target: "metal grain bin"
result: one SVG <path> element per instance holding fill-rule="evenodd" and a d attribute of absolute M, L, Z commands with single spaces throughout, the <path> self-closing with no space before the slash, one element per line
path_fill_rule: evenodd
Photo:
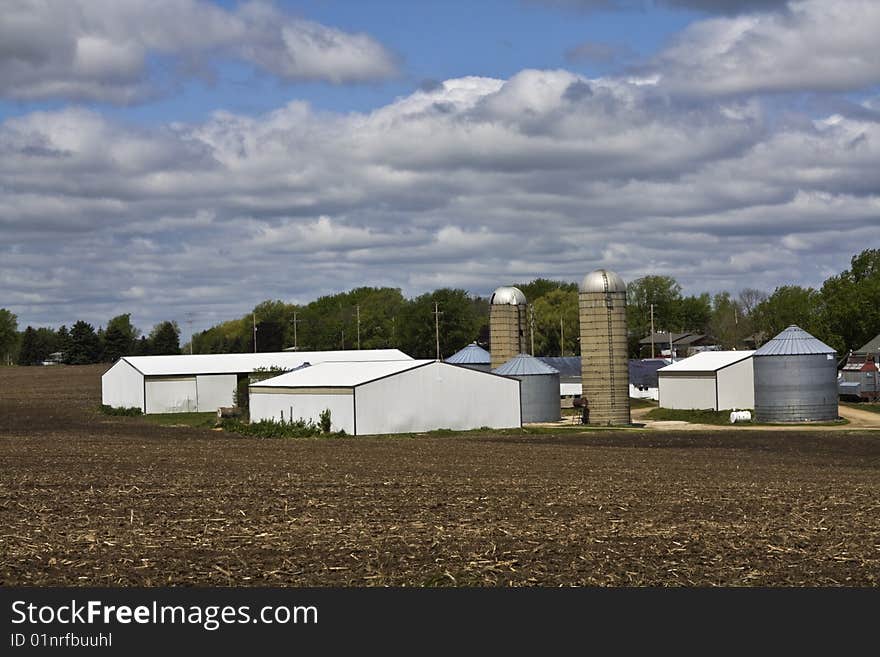
<path fill-rule="evenodd" d="M 836 420 L 838 416 L 837 364 L 835 350 L 793 324 L 754 352 L 755 418 L 757 422 L 803 422 Z"/>
<path fill-rule="evenodd" d="M 490 352 L 480 347 L 475 341 L 460 350 L 445 360 L 445 362 L 480 371 L 491 372 L 491 361 Z"/>
<path fill-rule="evenodd" d="M 561 420 L 560 385 L 559 371 L 547 365 L 538 359 L 526 354 L 520 354 L 492 371 L 497 374 L 521 380 L 521 406 L 523 423 L 536 422 L 552 422 Z"/>

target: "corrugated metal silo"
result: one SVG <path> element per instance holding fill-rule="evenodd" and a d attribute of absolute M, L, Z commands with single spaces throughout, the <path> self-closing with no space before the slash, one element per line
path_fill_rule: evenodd
<path fill-rule="evenodd" d="M 755 419 L 759 422 L 800 422 L 836 420 L 838 415 L 837 363 L 834 349 L 793 324 L 754 352 Z"/>
<path fill-rule="evenodd" d="M 538 359 L 526 354 L 520 354 L 492 371 L 497 374 L 521 380 L 521 399 L 522 419 L 523 423 L 534 422 L 551 422 L 560 420 L 561 414 L 559 372 Z"/>
<path fill-rule="evenodd" d="M 496 288 L 490 299 L 490 334 L 491 368 L 497 368 L 519 354 L 527 352 L 528 337 L 527 326 L 527 301 L 525 296 L 519 288 L 507 286 Z"/>
<path fill-rule="evenodd" d="M 589 273 L 581 283 L 579 294 L 579 312 L 581 347 L 582 387 L 588 406 L 590 424 L 615 425 L 630 424 L 629 379 L 626 310 L 626 285 L 620 276 L 603 268 Z"/>
<path fill-rule="evenodd" d="M 463 348 L 445 360 L 445 362 L 476 370 L 489 372 L 491 369 L 491 360 L 490 353 L 474 342 Z"/>

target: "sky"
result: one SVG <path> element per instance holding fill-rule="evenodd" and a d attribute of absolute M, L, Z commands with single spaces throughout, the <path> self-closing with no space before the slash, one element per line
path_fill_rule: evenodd
<path fill-rule="evenodd" d="M 244 314 L 265 298 L 297 303 L 360 286 L 392 286 L 412 296 L 441 287 L 458 287 L 486 297 L 497 286 L 544 277 L 574 281 L 603 266 L 630 280 L 649 274 L 673 276 L 687 293 L 820 284 L 864 248 L 880 248 L 880 3 L 873 0 L 559 0 L 404 1 L 6 0 L 0 19 L 0 305 L 17 314 L 20 326 L 57 326 L 83 319 L 97 327 L 123 312 L 145 331 L 158 321 L 175 320 L 188 333 Z"/>

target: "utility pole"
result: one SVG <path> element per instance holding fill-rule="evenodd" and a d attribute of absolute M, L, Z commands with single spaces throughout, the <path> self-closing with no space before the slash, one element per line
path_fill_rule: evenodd
<path fill-rule="evenodd" d="M 564 323 L 562 315 L 560 317 L 560 336 L 561 334 L 560 343 L 560 356 L 564 358 Z"/>
<path fill-rule="evenodd" d="M 194 313 L 190 312 L 186 312 L 186 320 L 189 328 L 190 338 L 190 355 L 194 354 L 193 349 L 193 343 L 194 339 L 193 332 L 193 323 Z"/>
<path fill-rule="evenodd" d="M 257 328 L 255 318 L 255 313 L 252 313 L 253 321 L 253 341 L 254 353 L 258 352 L 257 351 Z"/>
<path fill-rule="evenodd" d="M 439 302 L 434 302 L 435 308 L 434 313 L 435 317 L 435 329 L 436 351 L 436 360 L 439 361 L 440 359 L 440 353 L 439 330 L 439 316 L 444 313 L 439 312 Z"/>
<path fill-rule="evenodd" d="M 297 312 L 294 312 L 293 317 L 294 341 L 294 350 L 297 351 L 298 349 L 297 324 L 302 320 L 297 320 Z"/>
<path fill-rule="evenodd" d="M 650 319 L 651 329 L 650 327 L 651 335 L 651 358 L 654 359 L 655 357 L 655 349 L 654 336 L 655 332 L 654 323 L 654 305 L 652 302 L 650 305 Z"/>
<path fill-rule="evenodd" d="M 360 316 L 359 305 L 356 305 L 357 327 L 357 349 L 359 350 L 361 349 L 360 330 Z"/>

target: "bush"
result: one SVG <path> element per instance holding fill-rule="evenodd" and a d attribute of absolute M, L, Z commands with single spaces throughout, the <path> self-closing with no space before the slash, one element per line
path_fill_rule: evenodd
<path fill-rule="evenodd" d="M 295 420 L 297 421 L 285 420 L 280 422 L 265 420 L 248 424 L 236 419 L 225 419 L 220 422 L 220 426 L 225 430 L 242 435 L 263 438 L 289 438 L 312 437 L 321 435 L 321 429 L 311 421 Z"/>
<path fill-rule="evenodd" d="M 330 409 L 325 409 L 320 413 L 319 418 L 319 427 L 323 433 L 330 433 L 331 427 L 331 413 Z"/>
<path fill-rule="evenodd" d="M 138 416 L 143 414 L 142 410 L 137 407 L 114 407 L 107 405 L 101 405 L 101 412 L 106 415 L 117 416 Z"/>

